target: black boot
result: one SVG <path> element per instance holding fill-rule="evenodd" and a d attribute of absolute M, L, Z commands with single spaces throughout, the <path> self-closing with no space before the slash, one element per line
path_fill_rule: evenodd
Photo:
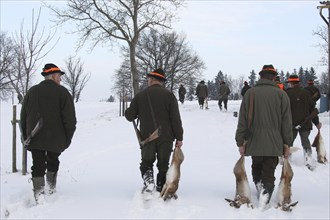
<path fill-rule="evenodd" d="M 143 175 L 144 186 L 143 191 L 144 192 L 149 192 L 149 193 L 153 192 L 153 191 L 155 187 L 153 172 L 153 170 L 147 170 Z"/>
<path fill-rule="evenodd" d="M 157 182 L 156 191 L 161 192 L 162 189 L 164 184 L 165 184 L 166 180 L 166 172 L 159 172 L 157 175 Z"/>
<path fill-rule="evenodd" d="M 34 196 L 35 200 L 37 204 L 42 204 L 44 200 L 44 190 L 45 182 L 44 177 L 32 177 L 33 188 Z"/>
<path fill-rule="evenodd" d="M 46 181 L 48 185 L 49 188 L 48 193 L 51 194 L 55 193 L 56 191 L 57 176 L 57 172 L 55 172 L 47 171 L 46 176 Z"/>

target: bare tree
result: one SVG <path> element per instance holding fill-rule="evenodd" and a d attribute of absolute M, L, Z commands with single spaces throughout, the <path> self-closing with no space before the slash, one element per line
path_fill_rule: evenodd
<path fill-rule="evenodd" d="M 65 85 L 67 85 L 68 89 L 72 96 L 73 100 L 75 100 L 75 102 L 78 102 L 80 98 L 82 90 L 83 90 L 90 78 L 91 74 L 89 73 L 85 74 L 84 71 L 83 63 L 82 63 L 80 58 L 76 58 L 76 59 L 72 56 L 70 56 L 66 61 L 66 72 L 67 73 L 62 76 L 62 80 Z"/>
<path fill-rule="evenodd" d="M 43 28 L 40 33 L 38 28 L 41 11 L 40 8 L 36 20 L 35 17 L 34 10 L 32 11 L 32 15 L 31 30 L 24 32 L 24 19 L 21 25 L 20 32 L 13 37 L 15 46 L 15 59 L 11 64 L 12 71 L 8 74 L 6 76 L 10 82 L 12 87 L 18 95 L 19 101 L 20 103 L 30 87 L 31 80 L 37 69 L 37 63 L 49 53 L 54 47 L 56 43 L 49 50 L 45 51 L 46 47 L 53 38 L 55 34 L 55 32 L 52 34 L 44 35 L 45 29 Z"/>
<path fill-rule="evenodd" d="M 11 83 L 9 77 L 7 76 L 13 74 L 13 67 L 12 65 L 15 61 L 15 52 L 16 50 L 15 45 L 13 41 L 8 35 L 6 32 L 1 32 L 0 35 L 0 100 L 4 100 L 8 98 L 12 90 Z"/>
<path fill-rule="evenodd" d="M 193 52 L 186 41 L 184 36 L 180 36 L 175 33 L 158 32 L 154 30 L 142 34 L 136 49 L 136 65 L 140 80 L 139 82 L 140 88 L 146 87 L 146 74 L 157 68 L 161 68 L 165 70 L 168 79 L 165 85 L 172 91 L 177 90 L 180 84 L 188 85 L 195 84 L 205 68 L 203 61 Z M 129 71 L 127 68 L 129 60 L 125 59 L 118 73 L 123 73 Z M 121 74 L 116 76 L 116 85 L 120 84 L 123 75 Z M 124 50 L 124 57 L 128 57 L 128 49 Z M 127 80 L 123 82 L 127 83 Z"/>
<path fill-rule="evenodd" d="M 322 55 L 320 62 L 323 65 L 328 65 L 328 52 L 329 54 L 328 45 L 328 28 L 325 26 L 318 26 L 318 28 L 317 29 L 313 31 L 313 35 L 315 35 L 319 37 L 322 41 L 322 42 L 317 44 L 316 46 L 320 48 Z"/>
<path fill-rule="evenodd" d="M 192 77 L 196 83 L 197 79 L 206 68 L 203 61 L 199 58 L 197 54 L 193 52 L 186 41 L 185 36 L 176 34 L 175 32 L 170 33 L 164 32 L 158 32 L 154 30 L 150 30 L 150 32 L 143 33 L 137 47 L 137 63 L 138 69 L 143 75 L 145 77 L 145 73 L 157 68 L 163 68 L 167 74 L 167 85 L 171 91 L 172 91 L 178 88 L 179 84 L 188 84 Z"/>
<path fill-rule="evenodd" d="M 79 46 L 81 47 L 88 41 L 92 41 L 92 48 L 99 44 L 111 44 L 117 40 L 127 42 L 129 50 L 131 76 L 133 89 L 135 95 L 139 90 L 139 80 L 136 66 L 135 55 L 136 46 L 138 42 L 140 34 L 147 28 L 166 27 L 170 27 L 171 22 L 175 16 L 175 11 L 183 4 L 182 0 L 118 0 L 114 1 L 102 0 L 67 0 L 67 9 L 62 10 L 49 5 L 47 5 L 55 14 L 58 24 L 63 24 L 69 21 L 76 22 L 76 33 L 80 33 Z"/>
<path fill-rule="evenodd" d="M 123 95 L 123 94 L 128 97 L 131 98 L 134 96 L 132 88 L 130 85 L 131 85 L 131 76 L 130 71 L 129 60 L 126 58 L 122 63 L 120 69 L 116 71 L 115 75 L 113 76 L 115 83 L 112 89 L 114 89 L 119 97 Z"/>

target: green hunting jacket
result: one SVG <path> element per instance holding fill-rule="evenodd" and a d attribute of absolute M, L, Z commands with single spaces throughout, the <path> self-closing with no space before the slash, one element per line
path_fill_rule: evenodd
<path fill-rule="evenodd" d="M 173 93 L 168 90 L 160 85 L 152 85 L 143 90 L 136 95 L 132 100 L 129 107 L 125 112 L 125 116 L 128 121 L 132 121 L 137 118 L 139 118 L 140 131 L 143 139 L 147 138 L 151 134 L 156 130 L 156 126 L 161 126 L 161 132 L 160 136 L 157 140 L 164 141 L 174 141 L 174 139 L 181 141 L 183 140 L 183 131 L 181 119 L 179 110 L 177 100 Z M 155 123 L 154 123 L 152 115 L 150 106 L 148 100 L 148 95 L 149 95 L 151 103 L 152 108 L 154 113 Z"/>
<path fill-rule="evenodd" d="M 283 155 L 283 144 L 289 145 L 292 140 L 292 133 L 291 114 L 289 96 L 277 86 L 275 82 L 265 79 L 260 79 L 256 84 L 256 86 L 248 90 L 244 96 L 241 103 L 237 128 L 235 138 L 237 146 L 242 146 L 245 139 L 246 131 L 248 127 L 248 117 L 250 98 L 252 92 L 254 96 L 253 103 L 253 113 L 251 123 L 251 134 L 247 141 L 245 151 L 245 156 L 279 156 Z"/>
<path fill-rule="evenodd" d="M 76 118 L 75 109 L 72 97 L 66 88 L 57 84 L 51 80 L 45 80 L 40 83 L 30 88 L 23 100 L 20 116 L 22 130 L 24 138 L 26 139 L 27 135 L 30 134 L 40 117 L 43 119 L 43 125 L 36 135 L 31 141 L 27 148 L 28 150 L 35 149 L 49 151 L 59 153 L 63 152 L 70 144 L 74 133 L 76 129 Z"/>

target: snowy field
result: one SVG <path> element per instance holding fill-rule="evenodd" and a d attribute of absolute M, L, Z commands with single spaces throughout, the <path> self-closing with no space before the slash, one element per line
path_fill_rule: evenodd
<path fill-rule="evenodd" d="M 182 148 L 185 155 L 185 159 L 181 167 L 181 178 L 178 193 L 179 199 L 164 202 L 156 194 L 151 202 L 147 204 L 143 203 L 140 193 L 142 186 L 142 180 L 139 171 L 140 151 L 133 127 L 124 117 L 119 117 L 119 103 L 91 102 L 80 102 L 76 104 L 76 108 L 78 124 L 71 146 L 60 157 L 61 162 L 58 177 L 57 193 L 47 197 L 43 205 L 35 206 L 33 197 L 32 184 L 29 180 L 30 174 L 23 176 L 21 172 L 21 150 L 19 130 L 17 137 L 18 148 L 17 161 L 18 173 L 12 173 L 11 162 L 12 155 L 11 151 L 12 133 L 11 123 L 12 111 L 12 105 L 4 102 L 0 103 L 1 119 L 1 168 L 0 172 L 1 182 L 1 219 L 329 219 L 329 164 L 318 164 L 314 172 L 309 171 L 303 164 L 303 152 L 300 150 L 293 155 L 291 162 L 294 173 L 292 184 L 292 201 L 300 201 L 292 212 L 285 212 L 275 208 L 277 188 L 281 172 L 281 165 L 276 168 L 276 185 L 271 202 L 272 207 L 266 211 L 262 211 L 257 208 L 253 209 L 243 206 L 239 209 L 231 208 L 224 198 L 234 198 L 235 192 L 235 178 L 233 172 L 234 165 L 239 158 L 239 153 L 234 138 L 238 118 L 233 116 L 233 112 L 239 110 L 240 101 L 228 101 L 228 112 L 220 112 L 216 101 L 209 101 L 210 110 L 200 110 L 196 100 L 179 106 L 184 128 L 184 144 Z M 329 153 L 329 112 L 320 114 L 320 120 L 323 124 L 321 131 L 327 153 Z M 251 157 L 246 157 L 246 168 L 252 194 L 252 201 L 256 207 L 258 203 L 256 192 L 251 175 Z M 309 140 L 313 141 L 317 131 L 314 126 Z M 28 152 L 28 173 L 31 166 L 31 156 Z M 299 136 L 293 145 L 301 148 Z M 313 159 L 316 160 L 316 152 L 313 147 Z"/>

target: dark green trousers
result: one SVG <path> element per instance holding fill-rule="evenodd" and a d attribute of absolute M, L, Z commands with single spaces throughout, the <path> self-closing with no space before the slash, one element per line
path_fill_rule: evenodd
<path fill-rule="evenodd" d="M 172 148 L 173 146 L 173 142 L 169 141 L 162 141 L 156 140 L 149 143 L 148 143 L 141 148 L 141 158 L 140 169 L 142 177 L 144 173 L 148 170 L 153 170 L 153 165 L 157 158 L 157 165 L 156 165 L 158 169 L 157 180 L 157 185 L 162 185 L 165 183 L 166 179 L 166 174 L 167 170 L 168 170 L 170 157 L 173 150 Z"/>
<path fill-rule="evenodd" d="M 252 171 L 253 181 L 256 183 L 260 182 L 264 184 L 269 184 L 274 185 L 275 179 L 275 170 L 277 166 L 279 161 L 277 156 L 252 156 Z"/>

